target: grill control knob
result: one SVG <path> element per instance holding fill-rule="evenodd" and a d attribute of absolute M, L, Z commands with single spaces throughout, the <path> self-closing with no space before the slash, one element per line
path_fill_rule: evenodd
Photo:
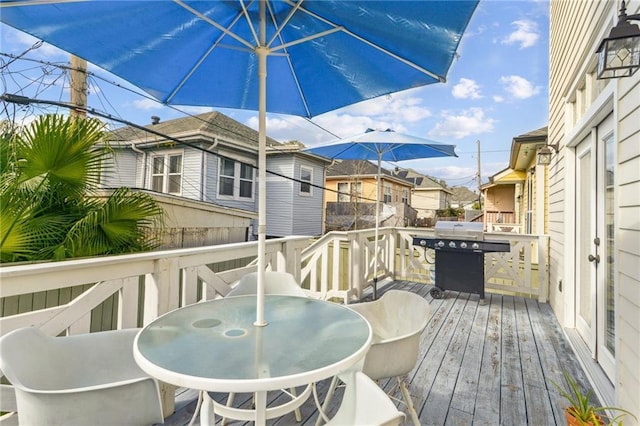
<path fill-rule="evenodd" d="M 425 247 L 426 245 L 426 240 L 420 240 L 420 246 Z"/>
<path fill-rule="evenodd" d="M 479 244 L 477 243 L 473 243 L 472 246 L 472 248 L 476 250 L 480 248 Z"/>
<path fill-rule="evenodd" d="M 444 247 L 445 245 L 446 244 L 442 241 L 440 241 L 437 243 L 438 247 Z"/>
<path fill-rule="evenodd" d="M 460 248 L 466 249 L 467 247 L 467 243 L 465 242 L 461 242 L 460 244 Z"/>
<path fill-rule="evenodd" d="M 450 241 L 449 243 L 449 247 L 451 248 L 455 248 L 456 247 L 456 243 L 454 241 Z"/>

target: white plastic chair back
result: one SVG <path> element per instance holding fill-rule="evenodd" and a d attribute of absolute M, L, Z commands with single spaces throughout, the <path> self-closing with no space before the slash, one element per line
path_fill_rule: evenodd
<path fill-rule="evenodd" d="M 30 327 L 16 330 L 0 338 L 0 369 L 15 388 L 19 424 L 34 425 L 46 424 L 51 425 L 147 425 L 163 421 L 158 383 L 139 368 L 133 358 L 133 341 L 138 329 L 121 330 L 64 337 L 47 337 L 37 328 Z"/>
<path fill-rule="evenodd" d="M 307 297 L 307 293 L 302 289 L 291 274 L 285 272 L 265 271 L 265 294 L 286 295 Z M 257 293 L 257 272 L 246 274 L 241 278 L 238 283 L 226 296 L 253 295 Z"/>
<path fill-rule="evenodd" d="M 395 290 L 389 290 L 380 299 L 370 302 L 349 305 L 350 308 L 358 312 L 368 320 L 373 330 L 373 343 L 366 356 L 363 372 L 374 380 L 405 375 L 415 367 L 419 353 L 420 337 L 430 318 L 430 305 L 423 297 L 410 292 Z"/>
<path fill-rule="evenodd" d="M 398 411 L 394 403 L 376 383 L 363 373 L 359 372 L 343 376 L 346 385 L 345 391 L 342 402 L 336 414 L 327 424 L 335 426 L 353 425 L 368 426 L 384 426 L 399 425 L 404 421 L 405 417 L 404 413 Z"/>

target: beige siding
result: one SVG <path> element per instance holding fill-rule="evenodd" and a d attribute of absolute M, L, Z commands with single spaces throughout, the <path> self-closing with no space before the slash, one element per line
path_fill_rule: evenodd
<path fill-rule="evenodd" d="M 616 263 L 617 271 L 616 284 L 616 333 L 617 342 L 615 384 L 615 404 L 633 411 L 640 420 L 640 305 L 640 71 L 630 78 L 606 81 L 594 81 L 595 49 L 602 36 L 608 34 L 617 13 L 618 1 L 582 0 L 552 0 L 550 18 L 549 143 L 560 143 L 561 149 L 548 169 L 549 194 L 548 203 L 550 246 L 550 295 L 552 307 L 562 324 L 572 328 L 574 272 L 572 254 L 575 237 L 573 229 L 575 194 L 573 190 L 574 150 L 570 147 L 586 136 L 591 128 L 598 125 L 604 114 L 612 113 L 615 120 L 614 130 L 617 143 L 616 192 Z M 627 3 L 627 14 L 639 13 L 640 4 L 639 0 L 632 0 Z M 624 424 L 639 424 L 630 417 L 625 417 Z M 561 293 L 558 284 L 562 279 L 564 288 Z"/>

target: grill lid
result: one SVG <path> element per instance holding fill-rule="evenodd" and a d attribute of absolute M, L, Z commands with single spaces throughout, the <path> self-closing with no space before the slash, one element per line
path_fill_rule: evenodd
<path fill-rule="evenodd" d="M 465 222 L 443 221 L 437 221 L 434 230 L 435 237 L 463 240 L 467 240 L 484 241 L 483 224 L 479 222 Z"/>

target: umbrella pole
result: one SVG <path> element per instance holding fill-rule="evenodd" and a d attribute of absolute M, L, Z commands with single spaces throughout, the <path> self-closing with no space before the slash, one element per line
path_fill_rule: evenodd
<path fill-rule="evenodd" d="M 378 277 L 377 279 L 378 259 L 378 248 L 379 226 L 379 205 L 380 193 L 381 185 L 380 187 L 381 173 L 381 165 L 382 153 L 380 150 L 378 153 L 378 164 L 376 188 L 376 213 L 375 217 L 376 223 L 375 222 L 374 245 L 374 266 L 373 289 L 373 299 L 376 300 L 377 296 L 377 285 Z"/>
<path fill-rule="evenodd" d="M 260 26 L 259 30 L 260 44 L 256 49 L 256 54 L 258 58 L 259 102 L 259 133 L 258 172 L 258 189 L 259 193 L 258 202 L 258 255 L 256 299 L 256 321 L 253 325 L 260 326 L 267 326 L 264 315 L 265 293 L 266 234 L 266 85 L 267 61 L 268 49 L 265 45 L 266 41 L 266 21 L 265 2 L 261 0 L 259 4 L 260 20 Z"/>

